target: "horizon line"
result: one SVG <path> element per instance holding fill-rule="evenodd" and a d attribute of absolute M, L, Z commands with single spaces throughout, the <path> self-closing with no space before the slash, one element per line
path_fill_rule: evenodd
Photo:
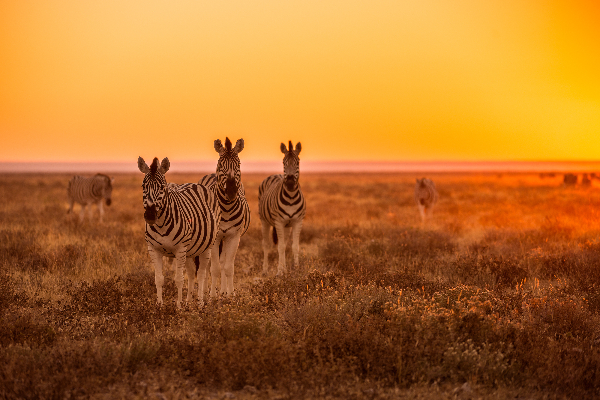
<path fill-rule="evenodd" d="M 313 161 L 307 160 L 301 162 L 301 171 L 306 172 L 423 172 L 588 172 L 595 170 L 600 171 L 600 160 L 511 160 L 507 161 L 495 160 L 432 160 L 424 161 L 412 160 L 408 161 L 388 160 L 373 161 L 361 160 L 339 160 Z M 97 161 L 91 162 L 69 161 L 0 161 L 0 172 L 7 173 L 83 173 L 102 172 L 129 173 L 138 171 L 136 163 L 128 161 Z M 171 165 L 171 171 L 177 173 L 190 173 L 194 172 L 207 173 L 214 172 L 216 165 L 216 160 L 198 160 L 192 161 L 177 161 Z M 282 171 L 282 161 L 263 161 L 247 160 L 242 162 L 242 170 L 249 173 L 276 173 Z"/>

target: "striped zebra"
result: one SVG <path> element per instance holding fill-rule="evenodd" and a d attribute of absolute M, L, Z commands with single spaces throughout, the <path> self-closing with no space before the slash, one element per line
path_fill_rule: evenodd
<path fill-rule="evenodd" d="M 268 253 L 270 249 L 269 230 L 273 226 L 273 242 L 278 245 L 279 258 L 277 276 L 286 272 L 285 253 L 286 244 L 291 232 L 292 236 L 292 247 L 294 266 L 299 266 L 299 239 L 306 210 L 305 200 L 299 184 L 299 154 L 301 150 L 301 143 L 297 142 L 295 150 L 291 141 L 289 141 L 289 150 L 282 142 L 280 148 L 284 156 L 283 162 L 284 174 L 272 175 L 263 180 L 259 188 L 259 214 L 262 225 L 262 240 L 264 256 L 263 265 L 263 275 L 268 273 Z"/>
<path fill-rule="evenodd" d="M 433 181 L 427 178 L 420 179 L 416 179 L 415 191 L 414 196 L 421 218 L 422 223 L 424 223 L 427 216 L 431 216 L 434 207 L 438 199 L 438 193 L 436 189 L 435 185 Z"/>
<path fill-rule="evenodd" d="M 69 208 L 67 212 L 69 215 L 73 210 L 73 206 L 75 202 L 81 205 L 79 220 L 83 222 L 86 207 L 89 205 L 89 212 L 90 220 L 92 217 L 92 204 L 97 204 L 101 221 L 102 223 L 104 214 L 103 203 L 103 199 L 108 207 L 111 205 L 112 185 L 114 178 L 103 174 L 96 174 L 95 176 L 88 178 L 80 176 L 75 176 L 69 181 L 67 191 L 69 202 Z"/>
<path fill-rule="evenodd" d="M 163 270 L 163 256 L 174 258 L 175 270 L 175 282 L 178 289 L 177 306 L 181 307 L 183 280 L 183 269 L 185 264 L 188 276 L 188 286 L 187 301 L 191 303 L 195 276 L 198 270 L 198 303 L 203 304 L 204 281 L 212 248 L 215 242 L 220 216 L 220 210 L 213 192 L 204 186 L 192 183 L 180 185 L 168 185 L 164 176 L 170 166 L 169 158 L 164 158 L 160 164 L 156 157 L 149 168 L 143 158 L 138 157 L 138 168 L 145 176 L 142 183 L 145 226 L 145 238 L 150 256 L 155 267 L 155 281 L 157 292 L 157 302 L 163 304 L 162 291 L 164 281 Z"/>
<path fill-rule="evenodd" d="M 199 183 L 208 187 L 214 192 L 220 206 L 221 216 L 216 241 L 219 245 L 219 251 L 214 250 L 211 261 L 211 273 L 212 279 L 211 296 L 216 296 L 215 286 L 220 271 L 221 279 L 221 293 L 231 294 L 234 290 L 233 280 L 234 274 L 234 263 L 241 236 L 247 231 L 250 223 L 250 210 L 245 195 L 245 191 L 241 180 L 240 161 L 238 154 L 244 149 L 244 139 L 238 139 L 233 149 L 230 139 L 226 138 L 224 147 L 219 139 L 214 141 L 214 147 L 219 156 L 216 173 L 207 175 L 201 178 Z"/>

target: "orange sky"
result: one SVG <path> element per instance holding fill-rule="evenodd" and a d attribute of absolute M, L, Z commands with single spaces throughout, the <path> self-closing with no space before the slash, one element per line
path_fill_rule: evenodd
<path fill-rule="evenodd" d="M 451 0 L 327 1 L 94 1 L 78 0 L 36 1 L 8 0 L 0 3 L 0 161 L 124 161 L 167 156 L 173 160 L 217 160 L 212 143 L 215 138 L 245 138 L 246 146 L 241 160 L 280 160 L 279 143 L 290 139 L 303 142 L 302 160 L 575 160 L 600 158 L 600 6 L 594 1 Z"/>

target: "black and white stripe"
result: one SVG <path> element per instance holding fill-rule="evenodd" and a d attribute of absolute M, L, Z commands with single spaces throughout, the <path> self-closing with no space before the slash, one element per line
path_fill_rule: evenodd
<path fill-rule="evenodd" d="M 187 301 L 191 302 L 196 272 L 194 260 L 198 267 L 198 295 L 200 304 L 203 303 L 204 282 L 208 264 L 218 230 L 220 215 L 220 209 L 214 193 L 206 186 L 190 183 L 179 185 L 167 184 L 164 174 L 169 170 L 170 164 L 168 158 L 164 158 L 159 166 L 158 158 L 154 158 L 150 168 L 140 156 L 137 167 L 145 175 L 142 186 L 143 192 L 144 218 L 146 222 L 145 235 L 149 253 L 155 267 L 155 279 L 158 303 L 162 303 L 162 290 L 164 279 L 162 270 L 163 264 L 163 256 L 174 258 L 175 268 L 175 282 L 178 289 L 177 307 L 180 307 L 182 298 L 183 276 L 184 264 L 188 274 L 188 288 Z"/>
<path fill-rule="evenodd" d="M 96 174 L 95 176 L 88 178 L 80 176 L 75 176 L 69 181 L 67 191 L 69 202 L 68 214 L 72 212 L 74 203 L 76 202 L 81 205 L 81 209 L 79 219 L 83 222 L 86 206 L 90 206 L 89 210 L 90 220 L 92 216 L 92 210 L 91 205 L 96 203 L 98 208 L 101 222 L 103 221 L 104 211 L 102 202 L 105 201 L 107 206 L 110 206 L 111 202 L 113 178 L 103 174 Z"/>
<path fill-rule="evenodd" d="M 280 275 L 286 272 L 285 253 L 286 244 L 291 232 L 292 238 L 292 249 L 294 265 L 299 266 L 299 238 L 306 210 L 306 203 L 299 182 L 299 155 L 302 143 L 298 142 L 295 150 L 291 141 L 289 141 L 289 150 L 282 142 L 280 148 L 283 154 L 284 174 L 270 176 L 263 181 L 259 188 L 259 214 L 262 225 L 262 239 L 264 256 L 263 265 L 263 274 L 268 273 L 268 253 L 271 247 L 269 236 L 269 230 L 273 226 L 273 242 L 278 245 L 279 260 L 277 274 Z"/>
<path fill-rule="evenodd" d="M 422 223 L 426 222 L 425 221 L 426 217 L 431 216 L 434 207 L 438 199 L 438 193 L 435 186 L 434 182 L 430 179 L 426 178 L 416 179 L 415 191 L 414 196 L 421 218 Z"/>
<path fill-rule="evenodd" d="M 221 215 L 216 241 L 219 246 L 219 253 L 216 244 L 211 261 L 211 271 L 212 281 L 211 296 L 216 296 L 215 286 L 220 272 L 221 280 L 221 293 L 232 294 L 234 290 L 233 282 L 235 258 L 241 237 L 248 229 L 250 222 L 250 210 L 245 195 L 245 191 L 241 179 L 240 161 L 238 154 L 244 149 L 244 139 L 239 139 L 233 148 L 230 140 L 226 138 L 224 147 L 219 139 L 214 141 L 214 147 L 219 156 L 216 173 L 207 175 L 200 179 L 199 183 L 208 187 L 214 192 L 219 204 Z"/>

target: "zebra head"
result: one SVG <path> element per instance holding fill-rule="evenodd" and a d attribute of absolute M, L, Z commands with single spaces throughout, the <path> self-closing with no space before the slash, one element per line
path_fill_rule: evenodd
<path fill-rule="evenodd" d="M 164 174 L 169 170 L 170 164 L 169 160 L 165 157 L 159 166 L 158 158 L 154 158 L 150 168 L 146 163 L 142 157 L 138 157 L 138 168 L 145 176 L 142 185 L 143 192 L 144 218 L 149 225 L 153 225 L 162 212 L 163 204 L 167 190 L 167 183 Z"/>
<path fill-rule="evenodd" d="M 231 202 L 236 200 L 241 181 L 240 160 L 239 161 L 238 153 L 242 151 L 244 147 L 244 140 L 242 139 L 237 140 L 236 144 L 232 149 L 232 144 L 228 137 L 226 139 L 224 147 L 219 139 L 214 141 L 214 147 L 220 156 L 217 165 L 216 175 L 218 188 L 221 193 L 225 193 L 227 199 Z"/>
<path fill-rule="evenodd" d="M 112 184 L 114 180 L 114 177 L 110 177 L 106 175 L 102 174 L 96 174 L 97 177 L 101 178 L 103 184 L 102 193 L 104 199 L 107 206 L 110 206 L 112 202 L 111 198 L 112 194 Z"/>
<path fill-rule="evenodd" d="M 420 187 L 421 188 L 426 188 L 428 183 L 430 180 L 424 177 L 425 178 L 419 179 L 417 177 L 416 182 L 416 186 Z"/>
<path fill-rule="evenodd" d="M 296 189 L 298 187 L 299 175 L 299 154 L 301 150 L 301 142 L 297 142 L 295 150 L 291 141 L 289 141 L 289 150 L 282 142 L 280 148 L 282 153 L 285 155 L 283 160 L 284 168 L 284 182 L 287 189 L 291 191 Z"/>

